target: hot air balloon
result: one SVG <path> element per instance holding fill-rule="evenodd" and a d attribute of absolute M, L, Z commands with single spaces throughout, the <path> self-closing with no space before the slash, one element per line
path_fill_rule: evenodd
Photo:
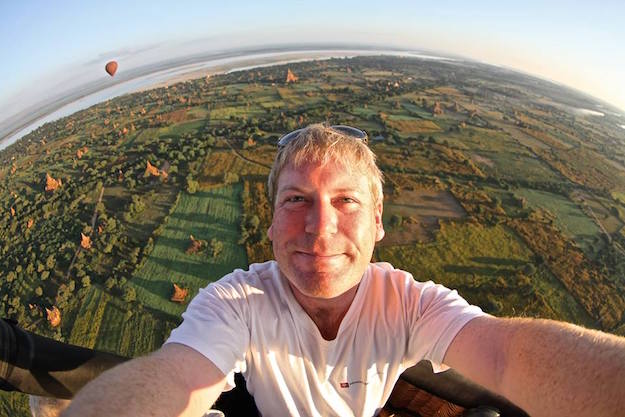
<path fill-rule="evenodd" d="M 111 76 L 114 76 L 118 67 L 118 65 L 116 61 L 111 61 L 107 63 L 105 67 L 106 72 Z"/>

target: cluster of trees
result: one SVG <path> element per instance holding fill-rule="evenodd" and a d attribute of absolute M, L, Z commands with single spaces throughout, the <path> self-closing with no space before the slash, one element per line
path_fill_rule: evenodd
<path fill-rule="evenodd" d="M 113 277 L 108 277 L 104 283 L 104 287 L 114 295 L 120 296 L 125 302 L 130 303 L 136 300 L 136 290 L 132 286 L 128 285 L 128 279 L 122 276 L 117 278 Z"/>
<path fill-rule="evenodd" d="M 581 251 L 565 238 L 553 227 L 543 223 L 514 219 L 505 222 L 521 237 L 532 251 L 539 254 L 545 254 L 542 258 L 550 270 L 575 297 L 586 310 L 590 316 L 594 318 L 603 330 L 609 331 L 620 325 L 625 309 L 625 298 L 618 288 L 608 275 L 604 275 L 595 265 L 586 258 Z"/>
<path fill-rule="evenodd" d="M 240 225 L 240 234 L 239 244 L 244 244 L 246 248 L 249 263 L 262 262 L 273 258 L 272 253 L 271 245 L 266 234 L 267 229 L 271 223 L 272 211 L 266 192 L 265 182 L 256 180 L 245 180 L 243 186 L 242 198 L 243 214 Z"/>

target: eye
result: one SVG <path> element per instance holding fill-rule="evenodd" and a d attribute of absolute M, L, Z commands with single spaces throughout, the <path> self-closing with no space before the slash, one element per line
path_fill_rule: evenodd
<path fill-rule="evenodd" d="M 295 203 L 302 202 L 304 201 L 304 197 L 302 196 L 290 196 L 285 199 L 285 202 L 290 203 Z"/>
<path fill-rule="evenodd" d="M 358 201 L 355 199 L 354 198 L 345 196 L 346 197 L 342 197 L 339 199 L 341 203 L 349 204 L 353 203 L 357 203 Z"/>

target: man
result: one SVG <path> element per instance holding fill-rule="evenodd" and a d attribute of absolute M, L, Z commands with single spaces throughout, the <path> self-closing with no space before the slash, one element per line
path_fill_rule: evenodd
<path fill-rule="evenodd" d="M 376 414 L 384 404 L 401 372 L 423 358 L 431 360 L 437 369 L 446 364 L 493 391 L 502 394 L 534 416 L 605 416 L 621 414 L 625 406 L 625 340 L 617 337 L 554 321 L 495 318 L 468 304 L 454 292 L 431 282 L 419 284 L 408 274 L 384 263 L 370 264 L 374 244 L 385 236 L 382 224 L 382 177 L 362 131 L 350 127 L 313 125 L 282 137 L 269 180 L 269 191 L 275 211 L 269 233 L 276 261 L 251 265 L 249 271 L 238 270 L 200 291 L 183 315 L 184 321 L 159 351 L 116 367 L 84 387 L 63 416 L 202 416 L 223 390 L 233 387 L 233 371 L 242 372 L 263 416 L 308 415 L 370 416 Z"/>

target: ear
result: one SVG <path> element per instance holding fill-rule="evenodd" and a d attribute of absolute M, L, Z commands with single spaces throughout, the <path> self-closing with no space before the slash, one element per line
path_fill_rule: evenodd
<path fill-rule="evenodd" d="M 383 208 L 383 203 L 379 201 L 374 209 L 375 222 L 376 230 L 375 241 L 378 242 L 385 236 L 385 232 L 383 226 L 382 218 Z"/>
<path fill-rule="evenodd" d="M 267 233 L 267 235 L 270 241 L 273 241 L 273 224 L 268 228 Z"/>

